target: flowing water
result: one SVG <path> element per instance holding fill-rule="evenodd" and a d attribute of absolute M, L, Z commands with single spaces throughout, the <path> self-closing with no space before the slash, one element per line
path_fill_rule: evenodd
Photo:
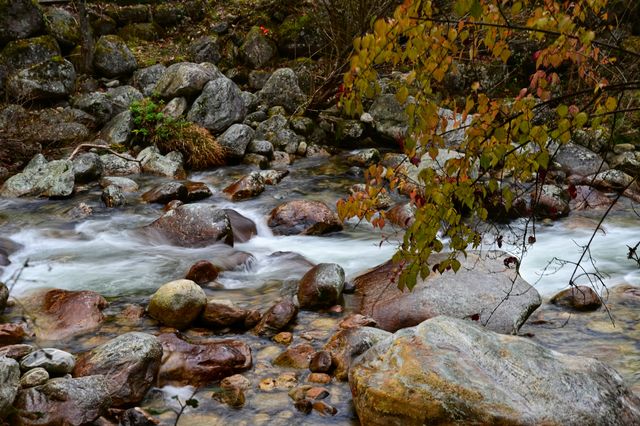
<path fill-rule="evenodd" d="M 223 273 L 219 279 L 220 288 L 207 290 L 212 296 L 231 299 L 240 305 L 265 310 L 280 296 L 287 283 L 300 278 L 309 269 L 309 263 L 331 262 L 340 264 L 345 270 L 348 279 L 367 269 L 385 261 L 393 254 L 400 235 L 396 229 L 374 230 L 366 223 L 349 222 L 343 232 L 323 237 L 293 236 L 273 236 L 265 222 L 270 210 L 284 201 L 303 198 L 323 201 L 333 206 L 359 178 L 348 175 L 349 168 L 341 158 L 300 160 L 292 166 L 290 175 L 255 199 L 234 203 L 222 196 L 221 189 L 249 171 L 244 165 L 191 175 L 190 180 L 206 182 L 215 194 L 204 202 L 232 209 L 256 221 L 259 236 L 232 248 L 222 244 L 196 249 L 176 247 L 150 240 L 140 229 L 162 215 L 161 206 L 139 203 L 139 194 L 164 180 L 160 178 L 144 176 L 135 177 L 141 188 L 140 193 L 128 194 L 128 206 L 122 209 L 107 209 L 101 206 L 99 188 L 86 187 L 69 200 L 0 200 L 0 236 L 18 243 L 21 247 L 9 257 L 12 263 L 0 271 L 0 280 L 6 282 L 19 271 L 20 275 L 11 292 L 19 298 L 38 288 L 57 288 L 95 291 L 110 299 L 111 305 L 105 313 L 113 315 L 96 335 L 65 342 L 57 342 L 57 346 L 77 351 L 88 348 L 129 329 L 117 316 L 118 311 L 126 302 L 145 304 L 148 296 L 164 283 L 182 277 L 194 261 L 205 259 L 221 265 L 232 265 L 242 251 L 252 256 L 243 266 Z M 576 316 L 565 325 L 565 314 L 547 306 L 535 325 L 527 326 L 525 332 L 533 334 L 535 339 L 557 350 L 601 358 L 620 370 L 636 391 L 640 390 L 640 367 L 637 310 L 629 308 L 629 300 L 619 297 L 612 299 L 612 312 L 619 320 L 614 333 L 607 328 L 611 323 L 605 312 Z M 241 410 L 223 408 L 211 398 L 211 389 L 198 390 L 196 397 L 201 403 L 198 409 L 186 409 L 182 424 L 266 424 L 355 423 L 347 385 L 333 383 L 329 402 L 340 410 L 335 418 L 323 418 L 315 413 L 305 418 L 295 413 L 285 391 L 268 393 L 252 390 L 247 397 L 247 406 Z M 558 270 L 554 258 L 577 261 L 597 222 L 597 213 L 572 216 L 537 228 L 537 242 L 529 248 L 523 259 L 521 273 L 545 297 L 567 286 L 573 270 L 569 264 Z M 618 284 L 640 285 L 640 268 L 627 258 L 627 246 L 634 246 L 640 239 L 640 219 L 627 207 L 613 212 L 591 245 L 591 254 L 599 271 L 606 275 L 603 283 L 608 287 Z M 312 330 L 311 343 L 318 348 L 333 333 L 340 316 L 303 312 L 293 333 Z M 275 374 L 269 363 L 283 348 L 270 342 L 244 335 L 254 354 L 254 368 L 249 375 L 253 381 Z M 192 394 L 191 389 L 167 387 L 151 393 L 145 404 L 170 424 L 175 416 L 171 408 L 177 401 L 166 396 Z M 75 220 L 68 212 L 82 201 L 93 208 L 93 215 Z M 186 334 L 196 339 L 206 333 L 198 330 Z M 519 251 L 515 239 L 509 249 Z M 298 253 L 277 256 L 276 252 Z"/>

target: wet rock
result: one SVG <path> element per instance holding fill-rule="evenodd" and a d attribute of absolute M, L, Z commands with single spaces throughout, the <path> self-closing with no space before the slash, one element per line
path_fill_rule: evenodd
<path fill-rule="evenodd" d="M 101 200 L 107 208 L 112 208 L 123 207 L 126 203 L 126 199 L 121 189 L 117 186 L 113 185 L 110 185 L 103 189 L 101 196 Z"/>
<path fill-rule="evenodd" d="M 524 338 L 497 334 L 470 322 L 445 316 L 440 316 L 426 321 L 415 327 L 402 330 L 370 349 L 352 366 L 349 376 L 355 407 L 361 422 L 373 425 L 399 424 L 408 425 L 466 423 L 491 424 L 637 424 L 640 420 L 640 399 L 627 389 L 618 373 L 604 364 L 593 359 L 564 355 L 545 348 Z"/>
<path fill-rule="evenodd" d="M 332 357 L 330 352 L 324 350 L 316 353 L 312 359 L 309 365 L 309 370 L 315 373 L 326 373 L 331 370 L 332 364 Z"/>
<path fill-rule="evenodd" d="M 106 176 L 100 180 L 100 185 L 105 188 L 111 185 L 118 187 L 121 191 L 129 193 L 138 191 L 139 187 L 137 183 L 131 179 L 123 177 Z"/>
<path fill-rule="evenodd" d="M 22 39 L 41 32 L 44 28 L 44 24 L 43 13 L 37 3 L 29 0 L 14 0 L 10 1 L 3 1 L 0 5 L 0 46 L 12 40 Z"/>
<path fill-rule="evenodd" d="M 188 327 L 200 314 L 204 308 L 206 303 L 206 296 L 203 290 L 195 282 L 188 280 L 177 280 L 165 284 L 158 289 L 152 296 L 147 309 L 149 314 L 164 325 L 181 329 Z"/>
<path fill-rule="evenodd" d="M 269 160 L 266 156 L 250 153 L 248 153 L 243 157 L 242 162 L 244 164 L 255 166 L 262 169 L 269 167 Z"/>
<path fill-rule="evenodd" d="M 90 291 L 71 291 L 55 289 L 38 294 L 34 298 L 23 303 L 34 318 L 36 336 L 40 339 L 49 341 L 65 339 L 73 335 L 85 333 L 95 330 L 101 325 L 104 319 L 102 310 L 108 306 L 107 302 L 100 294 Z"/>
<path fill-rule="evenodd" d="M 74 181 L 77 183 L 87 183 L 99 179 L 102 173 L 102 164 L 99 157 L 96 153 L 88 152 L 80 154 L 73 159 L 73 165 Z"/>
<path fill-rule="evenodd" d="M 234 242 L 241 243 L 248 241 L 254 236 L 257 235 L 257 228 L 255 222 L 248 218 L 231 209 L 224 209 L 225 213 L 228 215 L 233 231 Z"/>
<path fill-rule="evenodd" d="M 213 36 L 203 36 L 191 42 L 187 48 L 191 60 L 197 63 L 208 62 L 213 64 L 217 64 L 221 58 L 220 50 L 217 38 Z"/>
<path fill-rule="evenodd" d="M 205 260 L 200 260 L 191 266 L 189 270 L 186 275 L 185 279 L 190 280 L 200 285 L 212 282 L 216 280 L 219 274 L 219 269 L 214 265 L 210 262 Z"/>
<path fill-rule="evenodd" d="M 295 401 L 294 405 L 296 409 L 306 415 L 310 414 L 313 408 L 313 402 L 307 399 L 301 399 L 296 401 Z"/>
<path fill-rule="evenodd" d="M 11 345 L 0 347 L 0 358 L 5 357 L 17 360 L 21 359 L 27 355 L 35 351 L 35 347 L 29 344 L 14 344 L 16 345 Z"/>
<path fill-rule="evenodd" d="M 45 13 L 45 20 L 47 31 L 50 34 L 63 46 L 67 48 L 72 48 L 79 44 L 80 44 L 80 27 L 77 18 L 67 10 L 60 8 L 48 8 Z"/>
<path fill-rule="evenodd" d="M 218 400 L 232 407 L 237 408 L 242 407 L 245 403 L 246 400 L 245 393 L 250 387 L 250 381 L 242 375 L 237 374 L 224 378 L 221 382 L 219 391 L 213 393 L 213 398 Z"/>
<path fill-rule="evenodd" d="M 43 368 L 52 376 L 62 376 L 72 372 L 76 363 L 75 358 L 72 354 L 55 348 L 45 348 L 34 351 L 20 360 L 20 366 L 22 370 L 28 370 L 36 368 Z"/>
<path fill-rule="evenodd" d="M 10 358 L 0 356 L 0 420 L 6 417 L 10 413 L 12 405 L 17 395 L 20 384 L 20 369 L 18 363 L 14 360 Z"/>
<path fill-rule="evenodd" d="M 289 332 L 280 332 L 273 337 L 273 341 L 279 344 L 288 345 L 292 343 L 293 339 L 293 334 Z"/>
<path fill-rule="evenodd" d="M 273 361 L 273 365 L 287 368 L 304 369 L 309 368 L 309 364 L 315 353 L 315 351 L 311 345 L 305 343 L 297 345 L 288 348 Z"/>
<path fill-rule="evenodd" d="M 133 136 L 134 125 L 133 118 L 131 111 L 123 111 L 112 118 L 103 128 L 100 133 L 100 137 L 110 144 L 116 144 L 125 145 L 129 143 Z M 133 174 L 140 173 L 140 165 L 136 162 L 137 170 L 127 174 Z M 114 154 L 108 154 L 106 155 L 111 155 L 117 158 Z"/>
<path fill-rule="evenodd" d="M 119 336 L 103 344 L 80 356 L 73 371 L 74 377 L 89 376 L 102 374 L 107 377 L 113 406 L 118 407 L 139 403 L 154 383 L 159 369 L 163 351 L 160 343 L 153 335 L 137 332 L 131 332 Z"/>
<path fill-rule="evenodd" d="M 43 385 L 21 390 L 14 404 L 16 412 L 12 418 L 16 425 L 26 426 L 47 425 L 82 425 L 91 423 L 106 412 L 111 403 L 109 395 L 108 382 L 104 376 L 99 375 L 77 378 L 58 378 L 50 380 Z"/>
<path fill-rule="evenodd" d="M 636 191 L 638 184 L 634 182 L 632 177 L 620 170 L 606 170 L 608 171 L 601 172 L 595 175 L 589 176 L 586 180 L 590 185 L 600 189 L 618 191 L 628 188 Z"/>
<path fill-rule="evenodd" d="M 94 67 L 98 72 L 107 77 L 115 77 L 130 74 L 137 69 L 137 62 L 133 54 L 124 41 L 120 37 L 113 35 L 106 35 L 99 38 L 95 45 L 94 56 Z"/>
<path fill-rule="evenodd" d="M 235 123 L 242 122 L 246 114 L 246 106 L 242 98 L 240 89 L 230 79 L 222 77 L 209 82 L 205 86 L 200 96 L 195 100 L 191 109 L 187 115 L 187 119 L 209 130 L 214 133 L 219 133 L 225 130 Z"/>
<path fill-rule="evenodd" d="M 268 63 L 277 55 L 277 48 L 275 43 L 265 36 L 259 27 L 253 26 L 246 36 L 243 43 L 240 48 L 240 54 L 247 65 L 255 69 L 259 69 L 264 67 Z"/>
<path fill-rule="evenodd" d="M 336 264 L 323 263 L 315 266 L 304 275 L 299 282 L 297 295 L 301 308 L 307 308 L 311 309 L 316 308 L 329 307 L 335 305 L 339 301 L 344 285 L 345 276 L 344 271 L 340 266 Z"/>
<path fill-rule="evenodd" d="M 248 175 L 241 178 L 224 189 L 223 192 L 230 196 L 233 201 L 237 201 L 254 197 L 264 192 L 265 186 L 262 178 L 259 172 L 253 172 Z"/>
<path fill-rule="evenodd" d="M 562 291 L 558 293 L 551 298 L 550 303 L 560 306 L 579 311 L 587 311 L 596 310 L 602 306 L 602 301 L 600 297 L 591 287 L 583 286 L 573 286 L 570 288 Z"/>
<path fill-rule="evenodd" d="M 172 244 L 184 247 L 202 247 L 220 242 L 233 246 L 233 233 L 229 217 L 225 211 L 217 209 L 213 205 L 196 203 L 181 206 L 168 212 L 148 226 L 149 229 L 157 232 Z"/>
<path fill-rule="evenodd" d="M 260 170 L 259 174 L 265 185 L 276 185 L 282 181 L 285 177 L 289 175 L 289 170 Z"/>
<path fill-rule="evenodd" d="M 224 149 L 227 157 L 232 160 L 240 160 L 244 155 L 251 140 L 253 139 L 255 132 L 252 128 L 244 124 L 233 124 L 221 135 L 217 138 L 218 142 Z"/>
<path fill-rule="evenodd" d="M 335 416 L 337 413 L 337 409 L 323 401 L 314 401 L 312 405 L 313 409 L 317 411 L 322 415 L 327 416 Z"/>
<path fill-rule="evenodd" d="M 168 99 L 179 97 L 191 97 L 200 93 L 205 85 L 210 81 L 224 76 L 214 67 L 204 67 L 196 63 L 180 62 L 169 66 L 164 72 L 156 84 L 154 90 L 161 98 Z"/>
<path fill-rule="evenodd" d="M 394 276 L 394 264 L 390 261 L 354 279 L 359 307 L 358 312 L 376 320 L 380 328 L 389 331 L 393 331 L 418 324 L 426 319 L 439 315 L 447 315 L 479 322 L 490 330 L 505 333 L 515 333 L 541 302 L 539 294 L 523 279 L 515 276 L 515 270 L 505 266 L 504 261 L 508 254 L 500 252 L 490 252 L 480 256 L 475 252 L 468 252 L 466 259 L 459 259 L 462 265 L 458 272 L 446 271 L 442 274 L 433 271 L 425 280 L 419 279 L 413 291 L 401 291 L 392 280 Z M 433 254 L 430 261 L 436 264 L 445 258 L 446 254 Z"/>
<path fill-rule="evenodd" d="M 599 155 L 580 145 L 570 142 L 559 147 L 554 159 L 562 168 L 568 175 L 578 174 L 576 175 L 586 176 L 594 174 L 600 171 L 605 171 L 609 169 L 609 165 Z"/>
<path fill-rule="evenodd" d="M 344 381 L 347 380 L 350 367 L 354 359 L 381 341 L 391 336 L 391 333 L 378 329 L 370 327 L 354 327 L 340 330 L 332 336 L 323 349 L 331 354 L 332 365 L 336 379 Z"/>
<path fill-rule="evenodd" d="M 165 72 L 166 66 L 162 64 L 156 64 L 148 67 L 136 70 L 133 75 L 132 80 L 132 84 L 141 91 L 144 96 L 151 96 L 154 92 L 157 83 Z"/>
<path fill-rule="evenodd" d="M 0 316 L 4 311 L 6 307 L 9 295 L 9 290 L 7 286 L 4 283 L 0 282 Z"/>
<path fill-rule="evenodd" d="M 17 344 L 22 342 L 27 335 L 27 333 L 23 325 L 19 323 L 6 323 L 4 324 L 0 324 L 0 346 Z"/>
<path fill-rule="evenodd" d="M 337 215 L 324 203 L 318 201 L 302 200 L 294 200 L 280 205 L 271 211 L 268 223 L 275 235 L 293 235 L 297 234 L 308 235 L 319 235 L 342 230 L 342 225 L 338 219 Z"/>
<path fill-rule="evenodd" d="M 347 163 L 352 166 L 365 167 L 378 163 L 381 159 L 380 153 L 377 149 L 373 148 L 369 148 L 367 149 L 363 149 L 352 152 L 347 159 Z"/>
<path fill-rule="evenodd" d="M 246 152 L 261 155 L 267 158 L 271 158 L 273 154 L 274 148 L 273 144 L 271 142 L 264 140 L 253 140 L 246 146 Z"/>
<path fill-rule="evenodd" d="M 559 186 L 553 185 L 543 185 L 540 192 L 532 194 L 531 201 L 534 211 L 538 217 L 547 218 L 558 218 L 568 215 L 570 210 L 569 203 L 570 198 L 568 192 Z"/>
<path fill-rule="evenodd" d="M 166 182 L 168 183 L 161 184 L 142 194 L 142 199 L 148 203 L 152 203 L 165 204 L 173 200 L 177 200 L 186 201 L 188 192 L 184 184 L 177 182 Z"/>
<path fill-rule="evenodd" d="M 312 373 L 307 377 L 307 381 L 311 383 L 327 384 L 331 382 L 331 378 L 332 377 L 327 374 L 323 373 Z"/>
<path fill-rule="evenodd" d="M 181 339 L 174 334 L 162 334 L 158 338 L 161 342 L 164 350 L 161 368 L 158 377 L 158 385 L 163 386 L 168 384 L 176 386 L 190 385 L 198 387 L 208 385 L 224 378 L 241 372 L 250 368 L 252 364 L 251 350 L 244 342 L 233 340 L 223 340 L 211 342 L 203 342 L 199 344 L 193 344 Z"/>
<path fill-rule="evenodd" d="M 30 387 L 39 386 L 45 384 L 50 378 L 49 374 L 45 368 L 39 367 L 27 371 L 20 379 L 20 388 L 25 389 Z"/>
<path fill-rule="evenodd" d="M 260 101 L 269 107 L 278 106 L 284 107 L 288 113 L 292 114 L 306 102 L 307 98 L 298 85 L 298 78 L 292 69 L 288 68 L 282 68 L 277 70 L 272 74 L 258 94 Z"/>
<path fill-rule="evenodd" d="M 200 316 L 200 320 L 205 326 L 216 329 L 220 329 L 234 327 L 244 328 L 245 322 L 251 311 L 239 307 L 229 300 L 223 299 L 209 299 L 205 307 Z"/>
<path fill-rule="evenodd" d="M 273 336 L 285 328 L 296 318 L 298 312 L 298 308 L 290 299 L 284 299 L 271 307 L 263 316 L 261 320 L 255 328 L 255 333 L 261 336 Z"/>
<path fill-rule="evenodd" d="M 61 197 L 67 197 L 72 194 L 74 186 L 74 180 L 73 165 L 71 161 L 65 160 L 57 160 L 48 162 L 42 154 L 36 154 L 21 173 L 15 175 L 5 181 L 0 191 L 0 196 L 7 197 L 38 196 L 54 198 Z"/>
<path fill-rule="evenodd" d="M 185 181 L 184 185 L 187 189 L 187 195 L 186 202 L 193 202 L 208 198 L 212 195 L 212 191 L 209 188 L 205 183 L 201 182 Z"/>
<path fill-rule="evenodd" d="M 377 323 L 374 319 L 360 314 L 351 314 L 342 320 L 339 324 L 339 328 L 344 329 L 354 328 L 359 327 L 376 327 Z"/>

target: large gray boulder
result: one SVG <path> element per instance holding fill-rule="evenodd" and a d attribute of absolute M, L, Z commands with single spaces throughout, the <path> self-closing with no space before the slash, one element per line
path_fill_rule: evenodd
<path fill-rule="evenodd" d="M 0 46 L 12 40 L 23 39 L 41 32 L 44 28 L 44 21 L 42 12 L 37 3 L 31 0 L 0 0 Z"/>
<path fill-rule="evenodd" d="M 155 175 L 168 177 L 181 178 L 187 177 L 183 165 L 183 155 L 177 151 L 173 151 L 165 155 L 161 154 L 157 147 L 154 146 L 150 146 L 141 151 L 136 158 L 140 162 L 143 172 Z"/>
<path fill-rule="evenodd" d="M 20 385 L 20 370 L 18 362 L 13 359 L 2 356 L 0 356 L 0 420 L 4 419 L 10 412 L 13 402 L 17 395 Z"/>
<path fill-rule="evenodd" d="M 343 268 L 339 265 L 331 263 L 321 263 L 310 269 L 301 279 L 298 286 L 297 294 L 300 307 L 310 309 L 317 308 L 330 307 L 338 303 L 344 287 L 345 275 Z"/>
<path fill-rule="evenodd" d="M 72 105 L 76 108 L 81 110 L 93 116 L 96 120 L 96 125 L 102 125 L 108 122 L 114 114 L 114 110 L 112 102 L 109 96 L 103 92 L 90 92 L 92 93 L 87 93 L 76 96 L 71 99 Z"/>
<path fill-rule="evenodd" d="M 200 96 L 195 100 L 193 105 L 187 116 L 187 119 L 209 130 L 214 133 L 219 133 L 225 130 L 234 123 L 241 122 L 244 118 L 246 114 L 246 106 L 242 97 L 242 93 L 235 83 L 226 77 L 222 77 L 209 82 L 205 86 Z"/>
<path fill-rule="evenodd" d="M 102 163 L 98 154 L 91 152 L 85 152 L 80 154 L 73 159 L 73 170 L 76 183 L 86 183 L 100 178 L 102 174 Z"/>
<path fill-rule="evenodd" d="M 564 171 L 569 175 L 575 174 L 585 176 L 608 170 L 610 166 L 599 155 L 584 147 L 572 142 L 570 142 L 559 147 L 554 159 L 559 163 Z"/>
<path fill-rule="evenodd" d="M 468 321 L 442 316 L 426 321 L 415 327 L 402 330 L 368 350 L 351 367 L 349 378 L 354 403 L 361 423 L 369 425 L 479 424 L 538 425 L 542 424 L 573 425 L 640 425 L 640 399 L 629 390 L 617 372 L 601 362 L 590 358 L 565 355 L 545 348 L 524 338 L 494 333 Z"/>
<path fill-rule="evenodd" d="M 369 316 L 376 320 L 380 328 L 393 332 L 402 328 L 414 326 L 434 316 L 445 315 L 475 321 L 493 331 L 508 334 L 516 333 L 529 316 L 541 303 L 541 299 L 537 291 L 517 275 L 516 269 L 505 266 L 504 260 L 510 256 L 502 252 L 490 252 L 482 256 L 477 252 L 468 252 L 466 258 L 460 258 L 461 266 L 457 273 L 448 270 L 443 273 L 433 272 L 424 280 L 419 279 L 413 291 L 401 290 L 397 288 L 395 265 L 390 261 L 354 278 L 359 313 Z M 448 254 L 433 254 L 429 260 L 434 265 L 445 259 Z"/>
<path fill-rule="evenodd" d="M 263 67 L 277 55 L 277 48 L 275 43 L 265 36 L 259 27 L 253 27 L 247 34 L 243 43 L 240 48 L 240 53 L 246 64 L 255 69 L 258 69 Z"/>
<path fill-rule="evenodd" d="M 133 54 L 124 41 L 120 37 L 113 35 L 107 35 L 99 38 L 95 45 L 94 56 L 94 64 L 96 71 L 107 77 L 115 77 L 130 74 L 136 70 L 137 66 L 137 62 Z"/>
<path fill-rule="evenodd" d="M 100 135 L 101 138 L 110 144 L 119 144 L 126 145 L 132 138 L 135 125 L 131 111 L 126 110 L 113 117 L 102 129 Z"/>
<path fill-rule="evenodd" d="M 67 97 L 72 93 L 75 87 L 76 73 L 72 64 L 68 60 L 54 58 L 22 70 L 11 76 L 8 80 L 6 86 L 7 95 L 15 99 L 25 101 Z"/>
<path fill-rule="evenodd" d="M 233 233 L 228 215 L 224 210 L 218 209 L 210 204 L 195 203 L 180 206 L 169 211 L 146 228 L 156 233 L 173 245 L 185 247 L 202 247 L 220 242 L 233 246 Z"/>
<path fill-rule="evenodd" d="M 139 69 L 134 72 L 132 79 L 132 85 L 141 91 L 146 96 L 151 96 L 153 93 L 157 83 L 165 72 L 166 66 L 162 64 L 156 64 L 148 67 Z"/>
<path fill-rule="evenodd" d="M 75 364 L 75 357 L 70 353 L 54 348 L 45 348 L 34 351 L 20 360 L 20 365 L 23 370 L 28 370 L 36 368 L 43 368 L 52 376 L 60 376 L 71 373 L 73 371 Z"/>
<path fill-rule="evenodd" d="M 138 101 L 142 101 L 144 97 L 140 91 L 134 87 L 129 85 L 125 85 L 114 88 L 110 88 L 106 93 L 106 95 L 112 104 L 114 115 L 129 110 L 132 103 Z"/>
<path fill-rule="evenodd" d="M 74 377 L 88 376 L 101 374 L 108 378 L 111 399 L 114 406 L 125 406 L 139 403 L 154 383 L 159 369 L 163 351 L 162 346 L 155 336 L 146 333 L 136 332 L 131 332 L 119 336 L 103 344 L 80 356 L 73 372 Z"/>
<path fill-rule="evenodd" d="M 56 57 L 60 57 L 61 51 L 59 46 L 55 39 L 51 36 L 47 35 L 22 40 L 12 41 L 5 46 L 0 54 L 0 87 L 5 78 L 15 72 L 21 70 Z"/>
<path fill-rule="evenodd" d="M 224 76 L 214 67 L 209 66 L 207 67 L 194 63 L 183 62 L 171 65 L 166 69 L 158 81 L 153 91 L 160 97 L 167 99 L 178 97 L 191 97 L 200 93 L 207 82 Z"/>
<path fill-rule="evenodd" d="M 254 137 L 255 131 L 250 126 L 243 124 L 233 124 L 221 135 L 217 139 L 218 143 L 224 148 L 227 157 L 233 160 L 240 160 L 244 155 L 249 144 Z"/>
<path fill-rule="evenodd" d="M 369 113 L 372 117 L 374 121 L 374 126 L 377 132 L 386 137 L 395 140 L 400 139 L 405 137 L 408 131 L 408 117 L 403 106 L 399 103 L 394 94 L 382 94 L 376 98 L 370 108 Z"/>
<path fill-rule="evenodd" d="M 307 98 L 300 88 L 298 83 L 298 79 L 294 71 L 289 68 L 282 68 L 275 71 L 267 81 L 258 95 L 261 102 L 271 107 L 276 106 L 283 106 L 288 113 L 293 113 L 306 102 Z"/>
<path fill-rule="evenodd" d="M 0 196 L 7 197 L 38 196 L 54 198 L 59 197 L 66 197 L 72 194 L 74 187 L 74 180 L 73 163 L 68 160 L 57 160 L 48 162 L 42 154 L 36 154 L 21 173 L 14 175 L 5 182 L 0 190 Z"/>
<path fill-rule="evenodd" d="M 14 405 L 16 411 L 12 419 L 16 425 L 26 426 L 49 425 L 71 425 L 75 426 L 90 424 L 107 411 L 111 404 L 110 393 L 108 379 L 102 375 L 75 378 L 58 378 L 50 380 L 43 385 L 29 388 L 20 391 Z"/>
<path fill-rule="evenodd" d="M 103 167 L 103 174 L 106 176 L 124 176 L 141 173 L 141 168 L 140 163 L 128 154 L 123 154 L 119 156 L 114 154 L 105 154 L 99 157 Z"/>
<path fill-rule="evenodd" d="M 151 316 L 166 326 L 173 327 L 179 329 L 185 329 L 198 317 L 205 307 L 207 300 L 206 295 L 201 287 L 193 281 L 185 279 L 181 279 L 164 284 L 151 296 L 147 310 Z"/>
<path fill-rule="evenodd" d="M 81 43 L 81 32 L 79 23 L 79 19 L 70 12 L 65 9 L 53 7 L 55 8 L 48 8 L 45 13 L 45 19 L 47 31 L 50 34 L 63 46 L 67 48 L 72 48 Z"/>

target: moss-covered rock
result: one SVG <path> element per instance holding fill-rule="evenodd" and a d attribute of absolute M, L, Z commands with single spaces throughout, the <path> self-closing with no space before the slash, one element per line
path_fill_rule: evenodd
<path fill-rule="evenodd" d="M 59 57 L 55 57 L 13 74 L 7 81 L 6 90 L 9 96 L 18 100 L 40 100 L 65 97 L 71 94 L 75 87 L 76 73 L 74 67 L 70 62 Z"/>
<path fill-rule="evenodd" d="M 162 30 L 163 29 L 156 24 L 152 23 L 131 23 L 133 24 L 128 24 L 118 32 L 118 36 L 127 41 L 136 40 L 153 41 L 159 38 Z"/>
<path fill-rule="evenodd" d="M 246 36 L 240 50 L 243 60 L 250 66 L 254 68 L 261 68 L 271 61 L 277 55 L 277 49 L 274 42 L 266 36 L 261 28 L 253 26 Z"/>
<path fill-rule="evenodd" d="M 44 21 L 42 11 L 35 0 L 0 0 L 0 46 L 10 41 L 21 39 L 40 33 L 44 28 Z"/>
<path fill-rule="evenodd" d="M 131 51 L 120 37 L 113 35 L 101 36 L 96 44 L 94 54 L 94 66 L 98 72 L 108 77 L 115 77 L 132 73 L 137 67 L 137 61 Z"/>
<path fill-rule="evenodd" d="M 53 36 L 60 44 L 63 48 L 71 48 L 80 43 L 80 31 L 79 22 L 77 18 L 67 10 L 60 8 L 48 8 L 45 13 L 47 32 Z"/>

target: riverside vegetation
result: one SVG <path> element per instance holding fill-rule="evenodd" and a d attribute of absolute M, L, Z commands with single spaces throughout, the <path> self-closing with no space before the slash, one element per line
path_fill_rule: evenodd
<path fill-rule="evenodd" d="M 438 1 L 117 1 L 44 3 L 0 0 L 0 230 L 0 423 L 14 425 L 385 424 L 592 424 L 631 425 L 640 423 L 638 244 L 640 235 L 635 204 L 639 199 L 638 69 L 640 6 L 625 0 L 537 1 L 466 0 Z"/>

